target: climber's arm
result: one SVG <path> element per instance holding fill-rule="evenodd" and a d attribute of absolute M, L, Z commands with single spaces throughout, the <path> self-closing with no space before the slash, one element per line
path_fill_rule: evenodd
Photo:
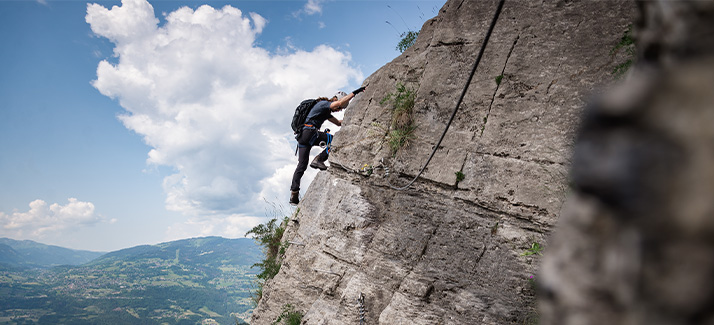
<path fill-rule="evenodd" d="M 328 117 L 328 122 L 329 121 L 334 124 L 338 126 L 341 126 L 342 124 L 342 120 L 338 120 L 338 119 L 334 117 L 330 117 L 329 119 Z"/>

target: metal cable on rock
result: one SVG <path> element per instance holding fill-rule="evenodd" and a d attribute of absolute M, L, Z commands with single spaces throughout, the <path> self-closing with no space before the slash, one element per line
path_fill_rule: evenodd
<path fill-rule="evenodd" d="M 500 0 L 496 10 L 477 57 L 467 81 L 461 94 L 458 100 L 455 108 L 441 136 L 427 161 L 417 175 L 406 185 L 402 187 L 394 187 L 387 179 L 387 182 L 392 189 L 399 190 L 404 190 L 413 184 L 422 174 L 432 159 L 445 136 L 461 104 L 471 82 L 482 57 L 491 34 L 494 28 L 504 4 L 505 0 Z"/>

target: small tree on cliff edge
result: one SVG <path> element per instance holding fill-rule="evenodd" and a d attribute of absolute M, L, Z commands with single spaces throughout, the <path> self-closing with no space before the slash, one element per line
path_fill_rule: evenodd
<path fill-rule="evenodd" d="M 403 33 L 400 35 L 401 39 L 396 48 L 401 54 L 414 44 L 419 34 L 419 32 L 411 31 L 410 29 L 410 31 Z"/>

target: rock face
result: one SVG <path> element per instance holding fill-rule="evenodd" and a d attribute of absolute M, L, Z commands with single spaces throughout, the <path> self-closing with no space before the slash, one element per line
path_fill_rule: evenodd
<path fill-rule="evenodd" d="M 632 21 L 635 11 L 633 3 L 618 1 L 507 1 L 472 83 L 450 129 L 424 174 L 408 190 L 395 190 L 390 185 L 404 185 L 421 169 L 446 125 L 469 74 L 496 7 L 497 1 L 449 0 L 436 18 L 425 23 L 415 44 L 364 82 L 370 86 L 348 108 L 342 129 L 335 138 L 328 171 L 317 174 L 283 238 L 291 242 L 278 275 L 266 285 L 251 324 L 271 324 L 288 303 L 304 313 L 304 324 L 357 324 L 362 318 L 366 324 L 497 324 L 533 322 L 536 316 L 534 287 L 531 278 L 537 271 L 540 257 L 538 245 L 544 245 L 557 220 L 568 191 L 568 174 L 572 147 L 586 98 L 597 87 L 614 81 L 613 68 L 626 59 L 626 52 L 612 51 Z M 394 91 L 398 82 L 416 92 L 413 120 L 417 126 L 412 140 L 393 155 L 386 141 L 394 111 L 381 100 Z M 361 170 L 365 164 L 373 168 L 371 173 Z M 456 171 L 464 174 L 463 180 L 457 182 Z"/>
<path fill-rule="evenodd" d="M 714 324 L 714 154 L 714 1 L 642 2 L 640 19 L 636 27 L 638 62 L 626 82 L 594 101 L 587 110 L 575 149 L 572 174 L 575 192 L 563 212 L 542 268 L 543 307 L 542 324 Z"/>

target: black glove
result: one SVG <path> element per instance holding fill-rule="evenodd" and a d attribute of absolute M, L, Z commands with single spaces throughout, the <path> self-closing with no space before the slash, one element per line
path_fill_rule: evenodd
<path fill-rule="evenodd" d="M 364 91 L 366 87 L 361 87 L 357 89 L 352 92 L 355 95 L 359 94 L 359 93 Z"/>

